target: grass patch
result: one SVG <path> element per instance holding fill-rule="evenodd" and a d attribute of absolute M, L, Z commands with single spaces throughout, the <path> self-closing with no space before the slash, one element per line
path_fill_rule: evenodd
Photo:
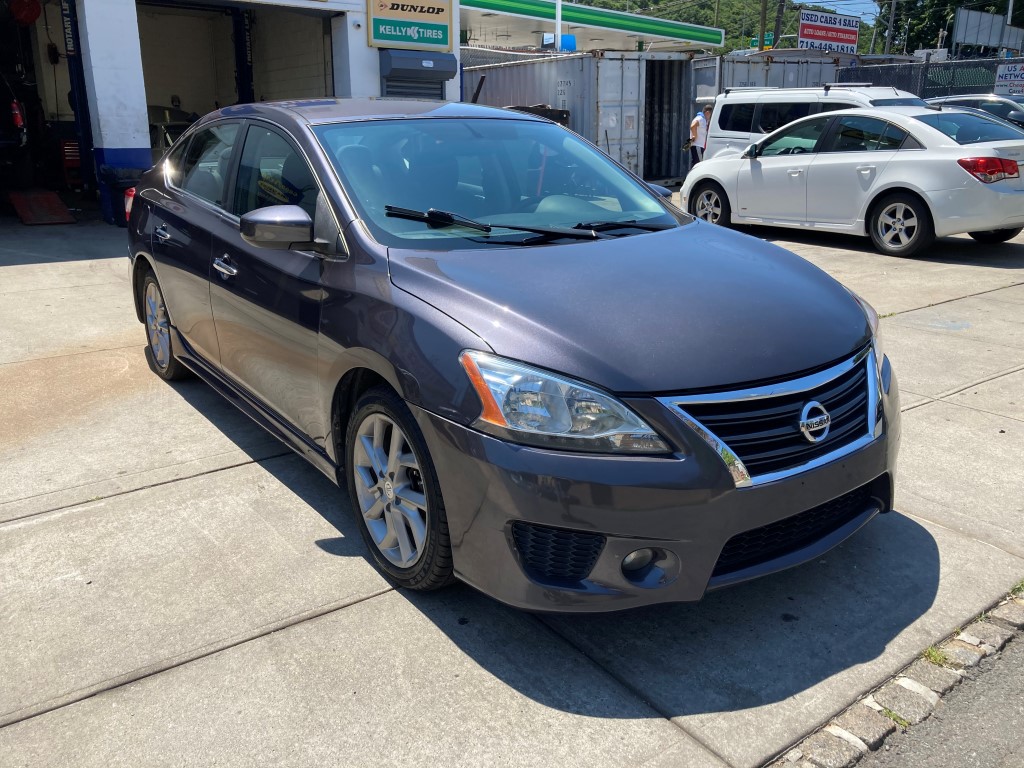
<path fill-rule="evenodd" d="M 1024 596 L 1024 579 L 1022 579 L 1012 588 L 1010 594 L 1015 597 L 1019 597 Z"/>
<path fill-rule="evenodd" d="M 891 710 L 883 707 L 882 713 L 902 728 L 905 729 L 909 728 L 910 722 Z"/>
<path fill-rule="evenodd" d="M 934 646 L 931 646 L 922 653 L 922 658 L 923 658 L 933 664 L 940 666 L 946 666 L 949 660 L 946 654 L 940 649 Z"/>

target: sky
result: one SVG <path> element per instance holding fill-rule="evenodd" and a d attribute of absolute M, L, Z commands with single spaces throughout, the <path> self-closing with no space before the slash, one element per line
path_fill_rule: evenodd
<path fill-rule="evenodd" d="M 837 13 L 855 16 L 860 16 L 867 23 L 872 23 L 878 10 L 878 6 L 869 0 L 820 0 L 813 4 L 833 9 Z"/>

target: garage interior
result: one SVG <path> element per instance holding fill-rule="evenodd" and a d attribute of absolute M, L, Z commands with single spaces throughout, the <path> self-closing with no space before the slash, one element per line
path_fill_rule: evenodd
<path fill-rule="evenodd" d="M 242 102 L 327 96 L 334 93 L 331 12 L 214 1 L 200 4 L 148 0 L 136 4 L 152 148 L 156 156 L 190 122 L 212 110 Z M 87 109 L 80 115 L 75 111 L 76 90 L 84 95 L 80 58 L 68 22 L 68 9 L 58 0 L 0 0 L 0 71 L 22 106 L 28 136 L 25 165 L 17 175 L 5 165 L 0 170 L 0 188 L 7 190 L 30 187 L 72 193 L 68 204 L 87 208 L 97 181 L 91 177 L 81 148 L 91 145 Z M 162 123 L 177 123 L 177 129 L 164 135 Z"/>

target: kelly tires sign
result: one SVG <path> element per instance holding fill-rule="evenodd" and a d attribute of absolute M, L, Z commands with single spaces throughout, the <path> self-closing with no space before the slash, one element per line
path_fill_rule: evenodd
<path fill-rule="evenodd" d="M 832 51 L 853 54 L 857 53 L 860 23 L 859 17 L 816 11 L 801 10 L 798 43 L 798 48 Z"/>
<path fill-rule="evenodd" d="M 367 0 L 369 22 L 368 28 L 369 46 L 400 49 L 441 51 L 452 51 L 452 11 L 450 0 L 422 0 L 418 2 L 402 2 L 395 0 Z"/>

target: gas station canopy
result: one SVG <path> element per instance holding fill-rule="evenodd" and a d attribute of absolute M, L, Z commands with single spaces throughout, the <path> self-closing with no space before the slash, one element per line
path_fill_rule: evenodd
<path fill-rule="evenodd" d="M 562 33 L 575 36 L 578 50 L 594 49 L 636 51 L 642 42 L 644 50 L 670 50 L 705 49 L 724 45 L 724 30 L 606 9 L 562 2 Z M 473 46 L 512 48 L 531 46 L 540 48 L 544 33 L 555 33 L 556 4 L 550 0 L 461 0 L 460 20 L 464 43 Z"/>

